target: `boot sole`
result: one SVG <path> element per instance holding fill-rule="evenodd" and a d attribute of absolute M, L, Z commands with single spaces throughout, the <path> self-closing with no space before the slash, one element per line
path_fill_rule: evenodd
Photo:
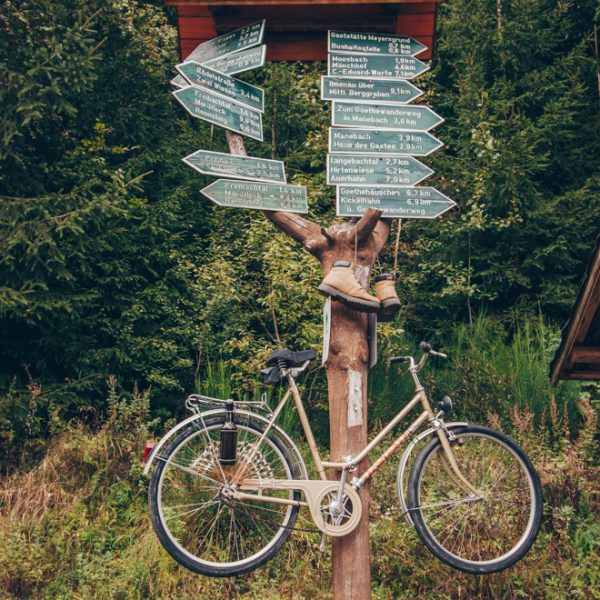
<path fill-rule="evenodd" d="M 378 320 L 381 322 L 387 322 L 392 321 L 399 310 L 401 305 L 399 299 L 395 298 L 391 298 L 381 302 L 381 308 L 378 313 Z"/>
<path fill-rule="evenodd" d="M 378 312 L 380 309 L 380 303 L 371 302 L 366 300 L 359 299 L 345 294 L 334 288 L 324 284 L 318 286 L 318 291 L 325 296 L 329 296 L 334 300 L 338 300 L 352 308 L 364 312 Z"/>

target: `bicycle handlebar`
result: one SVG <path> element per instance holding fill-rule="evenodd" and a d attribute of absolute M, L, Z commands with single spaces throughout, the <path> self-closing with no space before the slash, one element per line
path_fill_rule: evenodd
<path fill-rule="evenodd" d="M 391 357 L 390 363 L 401 363 L 408 362 L 411 368 L 417 366 L 419 371 L 423 367 L 427 360 L 429 356 L 434 356 L 445 359 L 449 358 L 445 353 L 438 352 L 433 350 L 430 344 L 424 341 L 419 344 L 420 349 L 423 350 L 423 355 L 417 365 L 416 362 L 412 356 L 403 356 Z"/>

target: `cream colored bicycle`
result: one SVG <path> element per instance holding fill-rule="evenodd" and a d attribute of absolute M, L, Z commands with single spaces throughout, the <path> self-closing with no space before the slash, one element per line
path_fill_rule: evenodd
<path fill-rule="evenodd" d="M 152 451 L 144 472 L 152 472 L 148 493 L 152 523 L 161 542 L 174 559 L 193 571 L 210 576 L 234 576 L 256 569 L 274 556 L 292 532 L 300 509 L 307 508 L 318 530 L 327 536 L 345 536 L 354 530 L 362 515 L 361 488 L 406 441 L 410 440 L 399 464 L 397 482 L 402 513 L 434 555 L 456 569 L 479 575 L 499 571 L 513 565 L 529 550 L 537 535 L 541 521 L 542 501 L 539 479 L 530 460 L 512 439 L 487 427 L 443 421 L 453 406 L 448 396 L 441 400 L 438 413 L 434 412 L 418 376 L 430 356 L 446 357 L 422 342 L 423 355 L 417 363 L 411 356 L 394 357 L 391 362 L 407 362 L 417 393 L 360 453 L 341 462 L 322 461 L 295 380 L 316 356 L 315 351 L 276 350 L 262 373 L 266 383 L 286 383 L 288 389 L 272 413 L 265 402 L 237 402 L 192 394 L 185 403 L 194 414 L 167 433 Z M 309 478 L 306 466 L 293 440 L 275 423 L 291 397 L 295 405 L 310 450 L 318 479 Z M 420 414 L 360 476 L 355 474 L 358 466 L 413 409 L 420 406 Z M 417 444 L 423 447 L 412 463 L 409 477 L 404 477 L 409 459 Z M 337 480 L 327 479 L 327 469 L 336 474 Z M 417 436 L 416 431 L 424 425 L 428 428 Z"/>

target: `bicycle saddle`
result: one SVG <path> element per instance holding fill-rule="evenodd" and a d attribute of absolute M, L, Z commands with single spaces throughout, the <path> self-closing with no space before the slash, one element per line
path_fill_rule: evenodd
<path fill-rule="evenodd" d="M 277 365 L 279 360 L 284 360 L 290 366 L 298 366 L 308 360 L 312 360 L 316 358 L 317 354 L 314 350 L 310 349 L 311 350 L 298 351 L 294 352 L 287 349 L 280 349 L 272 352 L 267 361 L 267 365 L 270 366 Z"/>

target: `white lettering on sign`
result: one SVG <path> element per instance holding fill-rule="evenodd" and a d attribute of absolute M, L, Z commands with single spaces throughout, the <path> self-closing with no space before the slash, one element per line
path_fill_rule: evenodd
<path fill-rule="evenodd" d="M 348 374 L 348 396 L 347 419 L 348 427 L 358 426 L 363 424 L 362 397 L 362 376 L 360 372 L 349 369 Z"/>

